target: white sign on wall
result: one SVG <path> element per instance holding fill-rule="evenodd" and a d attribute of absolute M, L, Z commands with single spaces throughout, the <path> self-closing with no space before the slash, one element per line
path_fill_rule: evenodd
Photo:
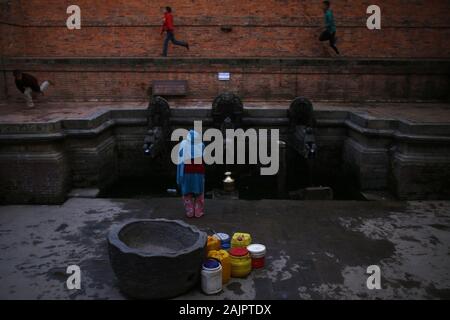
<path fill-rule="evenodd" d="M 229 81 L 230 79 L 230 73 L 228 72 L 219 72 L 218 75 L 218 80 L 223 81 Z"/>

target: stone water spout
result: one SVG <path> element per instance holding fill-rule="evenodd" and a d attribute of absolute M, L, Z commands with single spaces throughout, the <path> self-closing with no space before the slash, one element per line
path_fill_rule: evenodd
<path fill-rule="evenodd" d="M 212 109 L 213 125 L 224 133 L 226 129 L 236 129 L 242 127 L 243 108 L 243 104 L 240 98 L 236 95 L 232 93 L 222 93 L 215 98 L 212 104 Z"/>
<path fill-rule="evenodd" d="M 313 181 L 314 159 L 316 157 L 317 149 L 316 141 L 314 133 L 314 129 L 316 122 L 314 115 L 313 105 L 312 105 L 311 101 L 303 97 L 297 97 L 291 102 L 288 113 L 289 121 L 290 142 L 292 146 L 306 161 L 308 168 L 308 184 L 311 185 Z"/>
<path fill-rule="evenodd" d="M 166 141 L 169 134 L 170 108 L 168 102 L 163 98 L 159 96 L 153 96 L 149 104 L 147 111 L 148 130 L 144 138 L 144 143 L 143 148 L 144 154 L 154 158 L 162 154 L 166 147 Z"/>

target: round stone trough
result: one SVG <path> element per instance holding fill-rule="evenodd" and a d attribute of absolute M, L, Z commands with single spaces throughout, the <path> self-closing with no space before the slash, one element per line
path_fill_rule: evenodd
<path fill-rule="evenodd" d="M 198 281 L 201 269 L 201 265 L 205 255 L 207 235 L 195 227 L 178 220 L 156 219 L 148 219 L 144 220 L 133 220 L 121 225 L 115 226 L 111 229 L 108 235 L 108 246 L 110 261 L 114 272 L 118 280 L 121 291 L 130 297 L 141 299 L 158 299 L 175 297 L 190 290 Z"/>

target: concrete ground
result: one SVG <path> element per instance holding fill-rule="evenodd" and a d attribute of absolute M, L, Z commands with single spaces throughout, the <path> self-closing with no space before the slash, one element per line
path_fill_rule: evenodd
<path fill-rule="evenodd" d="M 189 299 L 433 299 L 450 299 L 450 201 L 420 202 L 295 201 L 273 200 L 248 201 L 238 200 L 207 200 L 207 216 L 200 219 L 187 221 L 206 231 L 228 232 L 243 231 L 251 233 L 255 242 L 265 244 L 268 249 L 265 269 L 255 271 L 246 279 L 232 279 L 221 294 L 206 297 L 196 288 L 180 298 Z M 124 299 L 117 286 L 107 255 L 106 235 L 111 225 L 133 218 L 150 218 L 161 217 L 183 220 L 181 203 L 178 198 L 131 199 L 124 200 L 72 198 L 60 206 L 17 205 L 0 207 L 0 299 Z M 81 267 L 81 290 L 67 290 L 66 285 L 66 267 L 74 263 Z M 381 270 L 381 290 L 369 290 L 366 286 L 367 277 L 366 270 L 369 265 L 378 265 Z"/>
<path fill-rule="evenodd" d="M 95 114 L 99 114 L 108 110 L 133 109 L 147 109 L 148 102 L 68 102 L 47 102 L 42 97 L 36 101 L 34 109 L 27 109 L 25 102 L 0 101 L 0 124 L 5 123 L 23 123 L 48 122 L 63 119 L 81 119 L 88 118 Z M 405 103 L 385 102 L 381 103 L 369 102 L 361 102 L 357 103 L 345 102 L 313 102 L 315 110 L 340 110 L 364 113 L 371 117 L 381 119 L 400 119 L 418 123 L 450 123 L 450 103 L 415 103 L 411 102 Z M 292 100 L 275 100 L 249 101 L 245 100 L 243 105 L 247 108 L 274 108 L 287 109 Z M 192 108 L 211 109 L 212 100 L 173 100 L 169 101 L 171 108 Z"/>

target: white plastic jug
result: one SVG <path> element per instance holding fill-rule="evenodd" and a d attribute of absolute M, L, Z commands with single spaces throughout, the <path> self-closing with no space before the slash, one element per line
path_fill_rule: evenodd
<path fill-rule="evenodd" d="M 201 284 L 202 290 L 205 294 L 210 295 L 218 293 L 222 290 L 222 267 L 219 261 L 215 259 L 209 259 L 204 262 L 202 266 L 201 277 Z"/>

